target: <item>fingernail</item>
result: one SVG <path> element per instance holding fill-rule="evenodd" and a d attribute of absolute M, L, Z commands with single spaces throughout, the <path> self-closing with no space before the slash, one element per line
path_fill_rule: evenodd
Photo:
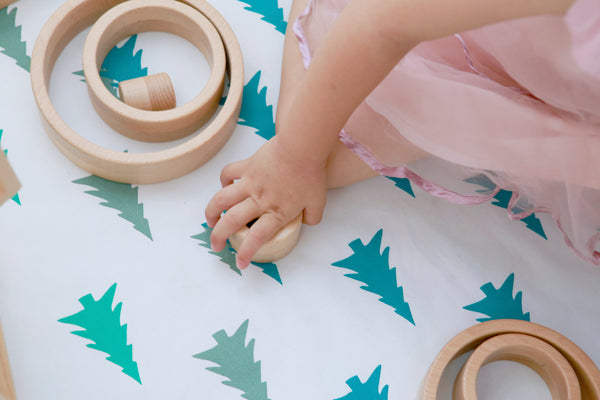
<path fill-rule="evenodd" d="M 239 259 L 240 258 L 236 256 L 236 264 L 237 268 L 241 270 L 245 269 L 248 265 L 249 264 L 245 263 Z"/>

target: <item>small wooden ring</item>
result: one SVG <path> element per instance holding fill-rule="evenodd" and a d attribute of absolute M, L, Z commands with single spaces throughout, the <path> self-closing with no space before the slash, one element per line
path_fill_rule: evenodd
<path fill-rule="evenodd" d="M 164 111 L 176 108 L 176 97 L 173 85 L 169 75 L 166 73 L 160 73 L 128 80 L 120 82 L 118 87 L 120 100 L 128 105 L 142 110 L 151 111 Z"/>
<path fill-rule="evenodd" d="M 425 378 L 421 395 L 421 400 L 438 400 L 442 375 L 452 361 L 469 351 L 473 350 L 489 338 L 502 334 L 515 333 L 529 335 L 543 340 L 556 349 L 567 359 L 577 376 L 583 400 L 600 400 L 600 371 L 594 363 L 578 346 L 562 335 L 546 327 L 530 322 L 518 320 L 491 320 L 471 327 L 461 332 L 446 344 L 437 356 L 429 369 Z"/>
<path fill-rule="evenodd" d="M 213 24 L 201 13 L 189 6 L 173 0 L 130 0 L 109 10 L 94 24 L 87 37 L 83 51 L 83 68 L 91 101 L 98 114 L 105 122 L 119 133 L 136 140 L 148 142 L 164 142 L 180 139 L 198 130 L 211 118 L 218 107 L 222 96 L 225 76 L 226 62 L 225 50 L 219 34 Z M 198 95 L 186 104 L 174 109 L 154 112 L 133 107 L 120 101 L 105 87 L 100 76 L 100 69 L 108 52 L 120 41 L 132 35 L 150 31 L 157 31 L 175 34 L 186 39 L 196 46 L 205 56 L 210 66 L 211 72 L 208 82 Z"/>
<path fill-rule="evenodd" d="M 303 215 L 301 214 L 275 234 L 273 238 L 263 245 L 255 254 L 252 259 L 253 262 L 262 263 L 268 263 L 276 261 L 284 257 L 291 252 L 297 243 L 300 235 L 302 224 Z M 234 249 L 238 251 L 243 241 L 251 229 L 246 226 L 229 237 L 229 242 Z"/>
<path fill-rule="evenodd" d="M 107 10 L 126 0 L 68 0 L 50 17 L 39 34 L 34 47 L 31 64 L 31 77 L 33 93 L 41 113 L 48 135 L 63 154 L 77 165 L 95 175 L 114 181 L 136 184 L 158 183 L 179 177 L 196 169 L 212 158 L 226 143 L 236 126 L 240 110 L 244 83 L 244 69 L 241 49 L 233 31 L 226 21 L 216 9 L 205 0 L 180 0 L 196 9 L 206 16 L 218 30 L 224 45 L 227 57 L 227 69 L 230 85 L 227 97 L 222 107 L 209 125 L 205 126 L 201 133 L 192 137 L 184 143 L 162 151 L 141 154 L 129 153 L 107 149 L 86 140 L 69 127 L 59 115 L 52 104 L 49 94 L 49 83 L 52 71 L 58 57 L 68 43 L 79 33 L 94 22 Z"/>
<path fill-rule="evenodd" d="M 576 374 L 566 358 L 560 352 L 543 340 L 528 335 L 518 334 L 503 334 L 488 339 L 475 349 L 459 373 L 454 386 L 454 400 L 477 400 L 477 379 L 480 369 L 485 365 L 492 362 L 503 360 L 518 362 L 527 366 L 539 374 L 546 383 L 554 400 L 581 400 L 581 393 Z"/>

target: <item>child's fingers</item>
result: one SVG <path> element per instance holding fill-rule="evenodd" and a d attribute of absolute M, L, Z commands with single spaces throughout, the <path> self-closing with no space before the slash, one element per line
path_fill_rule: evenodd
<path fill-rule="evenodd" d="M 236 264 L 239 269 L 245 269 L 250 263 L 252 258 L 262 245 L 272 238 L 277 232 L 277 231 L 283 227 L 282 220 L 269 213 L 262 215 L 252 226 L 243 241 L 241 246 L 238 250 L 236 260 Z"/>
<path fill-rule="evenodd" d="M 310 206 L 305 208 L 303 216 L 303 223 L 310 225 L 316 225 L 320 223 L 322 219 L 324 208 L 315 206 Z"/>
<path fill-rule="evenodd" d="M 244 165 L 242 161 L 226 165 L 221 172 L 220 179 L 222 187 L 225 187 L 231 184 L 236 180 L 240 179 L 244 169 L 243 165 Z"/>
<path fill-rule="evenodd" d="M 247 196 L 245 192 L 237 185 L 230 185 L 225 187 L 215 194 L 206 206 L 205 213 L 206 220 L 209 227 L 214 227 L 223 212 L 229 209 L 233 206 L 243 201 Z"/>
<path fill-rule="evenodd" d="M 260 215 L 260 211 L 257 206 L 255 201 L 250 198 L 246 198 L 241 202 L 237 204 L 228 210 L 227 213 L 223 214 L 213 229 L 211 236 L 211 243 L 213 251 L 218 252 L 222 251 L 225 247 L 228 238 L 248 223 Z"/>

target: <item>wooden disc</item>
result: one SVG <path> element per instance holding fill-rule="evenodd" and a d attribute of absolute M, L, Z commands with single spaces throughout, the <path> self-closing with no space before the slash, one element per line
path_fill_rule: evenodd
<path fill-rule="evenodd" d="M 268 263 L 276 261 L 286 256 L 296 245 L 300 235 L 302 224 L 303 215 L 301 214 L 274 235 L 274 237 L 262 246 L 255 254 L 252 259 L 253 262 L 262 263 Z M 228 238 L 229 242 L 234 249 L 238 251 L 243 241 L 251 229 L 246 226 Z"/>
<path fill-rule="evenodd" d="M 211 118 L 218 107 L 222 96 L 225 76 L 226 58 L 223 43 L 214 25 L 201 13 L 189 6 L 174 0 L 130 0 L 107 11 L 94 25 L 88 35 L 83 49 L 83 68 L 91 101 L 99 116 L 110 126 L 118 132 L 133 139 L 148 142 L 165 142 L 182 138 L 198 130 Z M 175 34 L 186 39 L 196 46 L 205 56 L 211 69 L 209 80 L 203 89 L 194 99 L 182 106 L 174 109 L 154 112 L 135 108 L 120 101 L 105 87 L 100 76 L 100 69 L 108 52 L 120 41 L 134 34 L 149 31 L 157 31 Z"/>
<path fill-rule="evenodd" d="M 501 360 L 514 361 L 527 366 L 539 374 L 546 383 L 554 400 L 581 400 L 581 395 L 579 383 L 576 374 L 566 358 L 556 349 L 544 341 L 532 336 L 520 334 L 502 334 L 488 339 L 475 349 L 459 373 L 454 386 L 454 400 L 477 400 L 476 384 L 480 369 L 486 364 Z"/>
<path fill-rule="evenodd" d="M 240 110 L 244 83 L 244 69 L 241 49 L 233 31 L 224 18 L 205 0 L 180 0 L 184 3 L 196 9 L 211 21 L 219 33 L 225 48 L 230 88 L 225 102 L 210 124 L 206 125 L 201 133 L 193 136 L 184 143 L 162 151 L 141 154 L 125 153 L 104 148 L 93 143 L 80 136 L 64 122 L 53 106 L 49 94 L 49 82 L 56 60 L 65 47 L 76 35 L 89 26 L 108 10 L 126 0 L 68 0 L 51 16 L 39 34 L 33 51 L 31 65 L 31 76 L 33 92 L 49 136 L 62 153 L 80 167 L 100 177 L 120 182 L 136 184 L 145 184 L 161 182 L 176 178 L 196 169 L 212 158 L 228 140 L 236 126 Z"/>
<path fill-rule="evenodd" d="M 452 361 L 469 351 L 473 350 L 488 339 L 498 335 L 513 333 L 528 335 L 543 340 L 560 352 L 568 361 L 577 376 L 583 400 L 600 400 L 600 371 L 594 363 L 578 346 L 562 335 L 546 327 L 526 321 L 504 319 L 506 320 L 497 320 L 487 321 L 464 330 L 447 343 L 434 360 L 425 378 L 420 399 L 426 400 L 438 400 L 442 375 Z"/>
<path fill-rule="evenodd" d="M 120 82 L 118 87 L 120 100 L 128 105 L 142 110 L 151 111 L 164 111 L 176 108 L 176 97 L 173 85 L 169 75 L 166 73 L 160 73 L 128 80 Z"/>

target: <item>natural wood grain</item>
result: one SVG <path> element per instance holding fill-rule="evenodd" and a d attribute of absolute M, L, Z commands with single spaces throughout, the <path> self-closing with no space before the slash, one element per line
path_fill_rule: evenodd
<path fill-rule="evenodd" d="M 0 9 L 2 9 L 13 3 L 14 3 L 18 0 L 0 0 Z"/>
<path fill-rule="evenodd" d="M 19 181 L 11 167 L 5 155 L 4 151 L 0 148 L 0 205 L 15 195 L 21 186 Z"/>
<path fill-rule="evenodd" d="M 454 400 L 477 400 L 476 384 L 478 375 L 482 367 L 491 362 L 503 360 L 518 362 L 527 366 L 539 374 L 546 383 L 554 400 L 581 400 L 581 394 L 578 379 L 573 369 L 566 358 L 556 349 L 544 341 L 529 335 L 517 334 L 503 334 L 488 339 L 475 349 L 459 373 L 454 386 Z"/>
<path fill-rule="evenodd" d="M 167 73 L 161 73 L 119 82 L 119 99 L 128 105 L 142 110 L 151 111 L 164 111 L 176 108 L 176 96 L 171 79 Z"/>
<path fill-rule="evenodd" d="M 467 352 L 475 349 L 486 340 L 495 336 L 512 333 L 528 335 L 543 340 L 560 352 L 568 361 L 578 378 L 582 399 L 587 400 L 600 400 L 600 371 L 594 363 L 578 346 L 562 335 L 546 327 L 534 323 L 517 320 L 492 320 L 471 327 L 461 332 L 447 343 L 434 360 L 425 378 L 420 398 L 424 400 L 438 400 L 441 377 L 450 363 L 454 360 Z"/>
<path fill-rule="evenodd" d="M 291 222 L 276 233 L 274 237 L 262 246 L 256 253 L 252 259 L 253 262 L 263 263 L 274 262 L 286 256 L 295 246 L 299 238 L 301 230 L 303 216 L 301 214 Z M 229 239 L 231 246 L 237 251 L 240 247 L 244 239 L 251 230 L 246 226 L 231 236 Z"/>
<path fill-rule="evenodd" d="M 58 114 L 51 102 L 49 95 L 49 82 L 56 60 L 65 47 L 76 35 L 96 21 L 103 13 L 126 0 L 67 0 L 49 19 L 39 34 L 32 54 L 31 75 L 33 92 L 49 137 L 64 154 L 77 165 L 95 175 L 118 182 L 141 184 L 155 183 L 177 178 L 198 168 L 213 157 L 226 143 L 236 126 L 241 104 L 244 81 L 244 69 L 241 49 L 232 29 L 218 11 L 205 0 L 186 0 L 180 1 L 193 7 L 209 19 L 218 31 L 224 45 L 227 58 L 227 70 L 230 86 L 226 100 L 210 124 L 204 127 L 201 133 L 193 136 L 184 143 L 162 151 L 140 154 L 121 152 L 103 148 L 83 138 L 70 128 Z"/>
<path fill-rule="evenodd" d="M 134 139 L 149 142 L 164 142 L 182 138 L 198 130 L 212 117 L 218 106 L 222 96 L 226 69 L 226 59 L 224 47 L 218 32 L 214 26 L 206 17 L 189 6 L 173 0 L 130 0 L 109 10 L 94 24 L 87 37 L 83 52 L 83 68 L 91 101 L 98 114 L 107 124 L 120 133 Z M 107 90 L 102 81 L 99 72 L 106 55 L 117 43 L 131 35 L 148 31 L 155 31 L 172 33 L 188 40 L 204 54 L 212 71 L 205 86 L 197 96 L 186 104 L 174 109 L 153 112 L 132 107 L 118 100 Z"/>
<path fill-rule="evenodd" d="M 5 400 L 16 400 L 16 395 L 11 373 L 10 367 L 3 334 L 2 332 L 2 328 L 0 325 L 0 400 L 2 400 L 3 396 Z"/>

